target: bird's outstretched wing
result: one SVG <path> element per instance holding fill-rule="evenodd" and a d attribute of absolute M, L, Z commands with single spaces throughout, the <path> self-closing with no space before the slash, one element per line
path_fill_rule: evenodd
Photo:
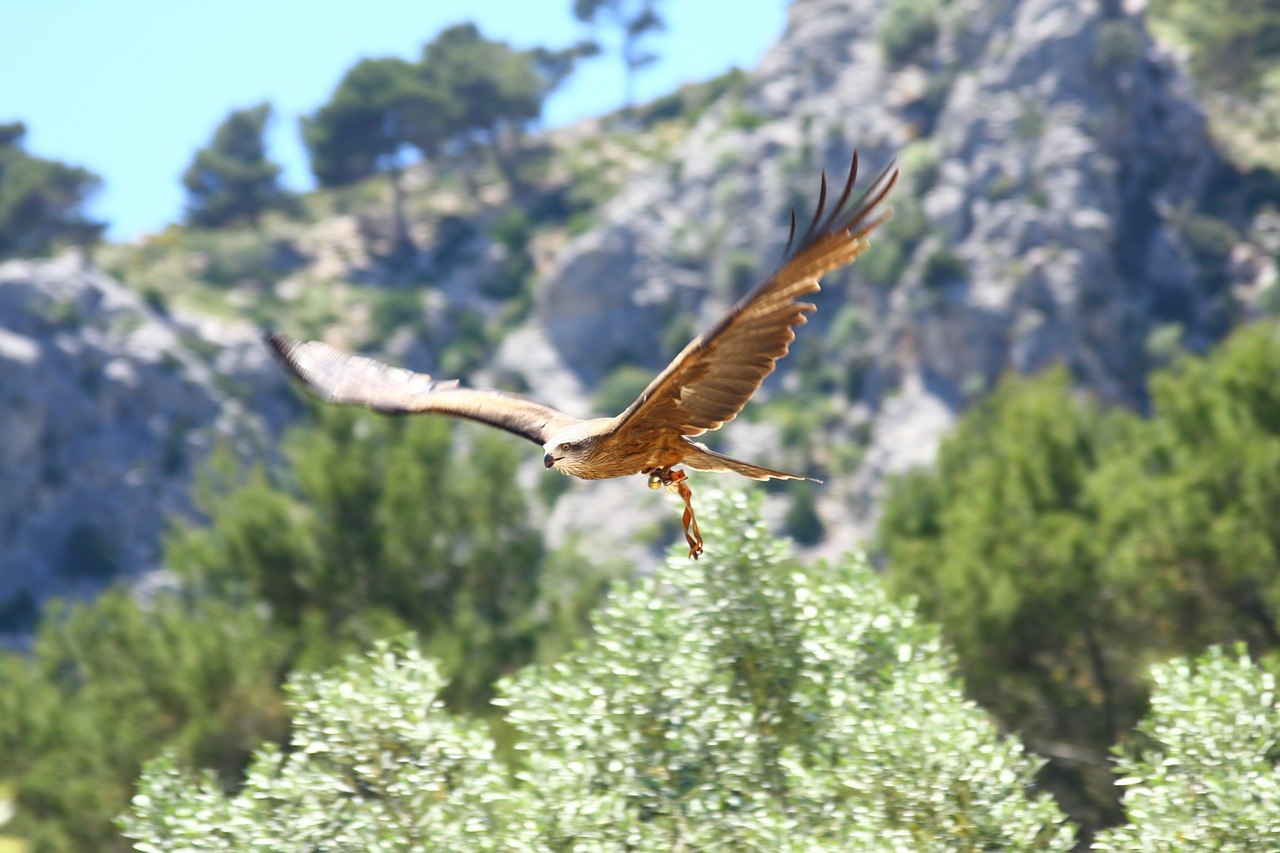
<path fill-rule="evenodd" d="M 709 331 L 690 342 L 627 410 L 616 418 L 618 434 L 644 434 L 673 430 L 689 437 L 714 429 L 734 418 L 789 349 L 796 327 L 805 323 L 815 305 L 797 300 L 820 289 L 819 279 L 830 271 L 852 262 L 868 245 L 868 234 L 892 215 L 890 207 L 876 211 L 898 178 L 898 170 L 892 162 L 854 202 L 850 202 L 858 168 L 856 151 L 844 190 L 831 212 L 824 217 L 828 184 L 823 175 L 820 197 L 812 222 L 793 250 L 796 216 L 792 213 L 791 235 L 783 263 L 771 277 L 728 311 Z"/>
<path fill-rule="evenodd" d="M 417 413 L 434 412 L 473 420 L 503 429 L 541 445 L 554 433 L 581 421 L 555 409 L 505 393 L 462 388 L 456 380 L 435 380 L 431 376 L 389 366 L 370 358 L 350 355 L 319 342 L 300 342 L 278 334 L 270 334 L 266 340 L 285 367 L 313 393 L 327 402 L 365 406 L 384 413 Z"/>

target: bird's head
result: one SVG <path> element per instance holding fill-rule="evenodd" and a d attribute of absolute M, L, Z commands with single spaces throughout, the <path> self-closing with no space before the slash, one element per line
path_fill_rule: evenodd
<path fill-rule="evenodd" d="M 544 463 L 546 468 L 556 470 L 567 475 L 590 478 L 592 453 L 594 449 L 596 438 L 589 429 L 583 429 L 591 422 L 586 422 L 563 430 L 550 438 L 544 445 Z"/>

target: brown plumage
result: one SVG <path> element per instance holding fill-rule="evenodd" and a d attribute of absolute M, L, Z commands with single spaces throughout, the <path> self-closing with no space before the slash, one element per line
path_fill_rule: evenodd
<path fill-rule="evenodd" d="M 732 420 L 788 351 L 796 328 L 816 306 L 798 299 L 818 291 L 821 276 L 852 261 L 868 247 L 868 234 L 891 216 L 891 208 L 877 209 L 899 177 L 893 164 L 882 172 L 856 201 L 851 201 L 858 165 L 856 152 L 843 192 L 829 214 L 825 211 L 828 185 L 823 175 L 819 202 L 809 227 L 796 243 L 794 210 L 785 258 L 773 275 L 728 311 L 709 331 L 691 341 L 624 412 L 615 417 L 583 420 L 523 398 L 499 392 L 463 388 L 455 381 L 441 381 L 364 357 L 348 355 L 319 342 L 301 343 L 278 334 L 267 339 L 287 369 L 315 394 L 327 402 L 361 405 L 387 413 L 436 412 L 490 424 L 542 445 L 545 466 L 582 479 L 603 479 L 645 473 L 652 488 L 663 486 L 680 493 L 685 502 L 684 526 L 693 559 L 703 552 L 684 471 L 672 470 L 677 464 L 704 471 L 731 471 L 755 479 L 809 479 L 726 457 L 691 439 Z"/>

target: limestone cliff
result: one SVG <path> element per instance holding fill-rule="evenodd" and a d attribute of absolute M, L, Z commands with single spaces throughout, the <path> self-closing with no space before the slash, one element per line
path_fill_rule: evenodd
<path fill-rule="evenodd" d="M 1009 371 L 1034 371 L 1056 362 L 1066 363 L 1082 385 L 1104 399 L 1142 406 L 1145 375 L 1162 356 L 1149 345 L 1154 339 L 1201 351 L 1223 334 L 1241 309 L 1230 289 L 1245 283 L 1208 264 L 1186 234 L 1196 213 L 1222 201 L 1224 171 L 1184 74 L 1148 38 L 1141 10 L 1093 0 L 961 0 L 939 3 L 935 29 L 910 52 L 888 58 L 883 33 L 891 0 L 795 0 L 785 34 L 752 74 L 746 94 L 710 109 L 672 158 L 635 177 L 606 209 L 603 224 L 567 246 L 540 292 L 534 319 L 562 363 L 589 385 L 621 358 L 658 368 L 666 357 L 661 332 L 677 307 L 707 324 L 737 296 L 735 269 L 748 260 L 754 282 L 767 274 L 782 248 L 789 208 L 813 204 L 818 168 L 840 175 L 854 146 L 872 169 L 900 154 L 904 177 L 894 199 L 899 215 L 850 274 L 830 276 L 816 315 L 780 375 L 846 306 L 853 306 L 860 338 L 825 344 L 824 355 L 850 365 L 851 379 L 831 400 L 842 414 L 831 439 L 848 442 L 859 431 L 871 435 L 857 472 L 827 485 L 822 510 L 836 548 L 869 531 L 884 476 L 927 461 L 957 413 Z M 550 372 L 525 375 L 534 392 Z M 770 441 L 757 438 L 752 449 L 768 454 Z"/>
<path fill-rule="evenodd" d="M 251 328 L 196 318 L 181 320 L 162 315 L 117 282 L 69 255 L 54 261 L 13 261 L 0 265 L 0 527 L 0 609 L 19 629 L 34 603 L 49 596 L 95 592 L 122 571 L 133 576 L 158 565 L 159 537 L 167 512 L 190 509 L 188 495 L 194 466 L 218 437 L 241 443 L 245 454 L 262 452 L 267 421 L 279 423 L 292 413 L 282 383 Z"/>

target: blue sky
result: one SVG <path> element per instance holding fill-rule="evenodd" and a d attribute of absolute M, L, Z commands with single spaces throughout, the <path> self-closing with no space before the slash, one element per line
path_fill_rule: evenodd
<path fill-rule="evenodd" d="M 522 46 L 568 46 L 586 33 L 570 14 L 571 0 L 490 0 L 480 3 L 434 0 L 366 0 L 362 2 L 243 0 L 6 0 L 0 15 L 0 121 L 22 120 L 28 125 L 27 148 L 35 154 L 86 166 L 103 177 L 106 185 L 91 210 L 109 221 L 112 240 L 159 229 L 182 214 L 183 195 L 178 177 L 227 112 L 270 99 L 277 110 L 269 138 L 271 156 L 286 166 L 285 183 L 298 190 L 312 186 L 297 128 L 297 118 L 324 103 L 346 69 L 367 55 L 416 58 L 422 45 L 449 24 L 473 19 L 487 36 Z M 786 0 L 669 0 L 662 6 L 669 28 L 650 42 L 662 59 L 637 79 L 637 98 L 642 101 L 670 91 L 683 82 L 707 79 L 733 66 L 752 68 L 785 26 Z M 620 64 L 612 55 L 586 63 L 548 103 L 544 121 L 555 126 L 620 106 L 623 88 Z"/>

